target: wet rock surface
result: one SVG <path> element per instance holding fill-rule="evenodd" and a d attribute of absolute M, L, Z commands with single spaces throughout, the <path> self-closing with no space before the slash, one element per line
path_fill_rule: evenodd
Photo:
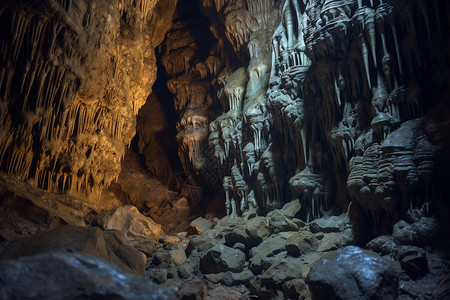
<path fill-rule="evenodd" d="M 366 251 L 354 246 L 348 246 L 341 249 L 323 255 L 320 260 L 315 263 L 308 275 L 307 282 L 312 294 L 315 299 L 397 299 L 398 291 L 398 284 L 399 280 L 395 270 L 389 263 L 374 253 Z"/>

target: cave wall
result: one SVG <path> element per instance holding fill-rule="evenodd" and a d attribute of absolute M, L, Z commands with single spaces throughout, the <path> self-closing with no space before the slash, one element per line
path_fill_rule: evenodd
<path fill-rule="evenodd" d="M 1 117 L 0 138 L 0 169 L 45 190 L 56 192 L 65 192 L 88 196 L 92 199 L 117 178 L 121 168 L 121 160 L 135 133 L 136 125 L 135 117 L 149 95 L 156 76 L 156 61 L 154 49 L 162 40 L 170 24 L 177 0 L 159 1 L 150 0 L 126 1 L 47 0 L 43 1 L 2 1 L 0 5 L 1 30 L 0 81 L 0 111 Z"/>
<path fill-rule="evenodd" d="M 223 193 L 227 214 L 238 215 L 254 210 L 262 215 L 298 197 L 302 204 L 301 217 L 307 221 L 351 208 L 381 230 L 388 230 L 396 219 L 414 215 L 415 210 L 427 215 L 435 212 L 448 220 L 448 203 L 445 190 L 449 167 L 449 50 L 448 15 L 450 6 L 446 1 L 316 0 L 245 0 L 153 1 L 29 1 L 3 1 L 0 5 L 1 24 L 0 73 L 0 169 L 45 190 L 86 195 L 93 198 L 118 177 L 121 167 L 121 160 L 135 133 L 137 114 L 148 98 L 148 104 L 142 111 L 139 146 L 150 171 L 164 182 L 176 176 L 173 154 L 164 155 L 175 143 L 162 137 L 175 116 L 175 139 L 183 175 L 198 197 Z M 156 75 L 157 61 L 154 50 L 158 44 L 159 67 L 166 77 L 171 99 L 151 94 Z M 167 116 L 167 102 L 171 105 L 172 116 Z"/>
<path fill-rule="evenodd" d="M 225 113 L 210 123 L 210 144 L 215 147 L 216 158 L 225 171 L 222 181 L 226 196 L 226 205 L 229 214 L 239 215 L 255 208 L 262 214 L 293 199 L 299 198 L 303 204 L 302 216 L 306 221 L 320 217 L 330 211 L 337 213 L 348 209 L 351 202 L 362 218 L 370 217 L 372 226 L 381 231 L 388 231 L 397 219 L 413 215 L 415 210 L 427 215 L 442 211 L 442 219 L 446 219 L 448 211 L 444 185 L 448 166 L 446 155 L 442 155 L 445 142 L 439 137 L 450 133 L 442 111 L 439 118 L 435 112 L 448 109 L 449 87 L 449 35 L 443 30 L 449 26 L 446 16 L 450 5 L 443 1 L 302 1 L 288 0 L 282 3 L 279 23 L 272 27 L 262 26 L 263 33 L 258 36 L 258 30 L 249 29 L 248 39 L 242 26 L 235 32 L 246 42 L 233 44 L 235 51 L 240 51 L 246 43 L 250 58 L 249 62 L 226 78 L 219 94 L 228 103 Z M 264 3 L 273 8 L 272 1 L 247 1 L 245 9 L 250 13 L 253 3 Z M 231 43 L 242 40 L 227 34 Z M 270 15 L 276 19 L 276 9 L 269 9 Z M 240 13 L 240 20 L 245 20 L 246 13 Z"/>

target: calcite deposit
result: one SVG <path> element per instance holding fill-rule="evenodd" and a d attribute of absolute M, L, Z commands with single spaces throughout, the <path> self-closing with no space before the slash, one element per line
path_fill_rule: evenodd
<path fill-rule="evenodd" d="M 448 298 L 450 294 L 448 271 L 450 214 L 447 186 L 450 181 L 450 21 L 449 0 L 227 0 L 5 0 L 0 2 L 0 258 L 30 238 L 34 242 L 58 241 L 65 224 L 80 226 L 68 231 L 65 253 L 48 253 L 2 262 L 5 276 L 26 264 L 41 268 L 46 260 L 75 274 L 91 274 L 92 265 L 119 272 L 75 251 L 86 251 L 121 266 L 133 260 L 133 270 L 142 275 L 146 259 L 145 277 L 172 290 L 181 298 L 339 299 L 376 297 L 409 299 Z M 14 285 L 0 279 L 0 290 L 14 296 Z M 40 272 L 34 268 L 25 285 L 32 286 Z M 85 292 L 96 296 L 97 285 Z M 112 295 L 129 295 L 120 289 Z M 92 277 L 102 284 L 106 277 Z M 140 289 L 140 284 L 123 286 Z"/>
<path fill-rule="evenodd" d="M 176 1 L 112 1 L 50 1 L 4 1 L 0 4 L 1 24 L 1 58 L 0 69 L 2 126 L 1 124 L 0 157 L 1 169 L 25 181 L 31 179 L 33 185 L 52 192 L 62 191 L 83 195 L 95 196 L 116 179 L 120 171 L 120 162 L 135 133 L 135 116 L 148 97 L 156 77 L 156 58 L 153 50 L 161 41 L 170 24 Z"/>

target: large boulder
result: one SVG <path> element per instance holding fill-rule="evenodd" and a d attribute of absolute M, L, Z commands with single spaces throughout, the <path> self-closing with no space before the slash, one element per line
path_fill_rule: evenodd
<path fill-rule="evenodd" d="M 204 257 L 200 261 L 200 268 L 202 272 L 206 274 L 213 273 L 217 273 L 229 271 L 234 272 L 240 272 L 243 270 L 245 262 L 245 254 L 239 250 L 231 248 L 227 246 L 223 245 L 216 245 L 206 253 Z"/>
<path fill-rule="evenodd" d="M 142 215 L 136 207 L 129 205 L 120 207 L 110 216 L 104 219 L 101 224 L 104 229 L 111 230 L 116 230 L 124 232 L 126 237 L 129 239 L 134 239 L 138 238 L 147 239 L 153 239 L 157 240 L 159 237 L 165 235 L 161 225 L 156 223 L 150 218 Z"/>
<path fill-rule="evenodd" d="M 46 299 L 50 300 L 57 299 L 166 299 L 176 299 L 172 293 L 141 277 L 126 273 L 114 266 L 102 260 L 90 255 L 67 251 L 58 251 L 34 255 L 29 257 L 22 257 L 18 259 L 0 261 L 0 299 Z"/>
<path fill-rule="evenodd" d="M 318 300 L 325 299 L 397 299 L 399 278 L 395 270 L 387 261 L 375 253 L 355 246 L 348 246 L 338 250 L 324 254 L 320 260 L 313 264 L 312 268 L 307 277 L 307 282 L 311 291 L 313 298 Z"/>
<path fill-rule="evenodd" d="M 99 227 L 88 228 L 84 228 L 71 225 L 66 225 L 54 229 L 36 234 L 30 237 L 24 238 L 13 243 L 1 254 L 3 259 L 10 259 L 25 256 L 30 256 L 41 253 L 64 249 L 71 249 L 93 255 L 118 266 L 124 271 L 144 276 L 145 267 L 145 256 L 140 252 L 130 246 L 122 233 L 117 231 L 102 231 Z"/>

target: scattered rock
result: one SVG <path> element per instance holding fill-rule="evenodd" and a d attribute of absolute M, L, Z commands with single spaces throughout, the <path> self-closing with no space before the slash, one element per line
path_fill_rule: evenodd
<path fill-rule="evenodd" d="M 399 280 L 394 268 L 378 255 L 373 252 L 361 249 L 354 246 L 348 246 L 333 252 L 324 254 L 321 259 L 314 264 L 307 277 L 307 282 L 314 299 L 397 299 Z"/>
<path fill-rule="evenodd" d="M 206 230 L 211 229 L 215 226 L 215 223 L 204 218 L 200 217 L 198 217 L 189 224 L 187 231 L 188 235 L 199 235 L 203 234 Z"/>
<path fill-rule="evenodd" d="M 237 249 L 244 253 L 245 253 L 245 251 L 246 249 L 244 244 L 240 243 L 235 243 L 233 247 L 235 249 Z"/>
<path fill-rule="evenodd" d="M 307 285 L 303 279 L 295 278 L 297 279 L 294 279 L 290 280 L 283 284 L 283 291 L 285 299 L 311 299 L 311 293 L 310 293 Z"/>
<path fill-rule="evenodd" d="M 202 280 L 198 280 L 200 281 L 191 281 L 184 283 L 180 285 L 179 289 L 176 293 L 180 300 L 190 300 L 192 299 L 197 300 L 206 299 L 208 291 L 208 287 L 207 283 Z"/>
<path fill-rule="evenodd" d="M 142 215 L 136 207 L 129 205 L 120 207 L 109 217 L 104 219 L 102 224 L 101 224 L 104 229 L 110 229 L 118 230 L 124 232 L 126 237 L 130 239 L 140 238 L 145 239 L 152 239 L 157 240 L 160 236 L 164 235 L 161 225 L 156 223 L 150 218 Z"/>
<path fill-rule="evenodd" d="M 286 218 L 293 219 L 301 209 L 301 204 L 299 199 L 295 199 L 285 204 L 280 210 L 280 211 Z"/>
<path fill-rule="evenodd" d="M 177 266 L 182 265 L 186 260 L 187 258 L 184 249 L 170 249 L 169 252 L 170 260 Z"/>
<path fill-rule="evenodd" d="M 200 268 L 203 273 L 207 274 L 212 273 L 216 273 L 228 271 L 235 272 L 240 272 L 243 270 L 245 261 L 245 254 L 239 250 L 228 247 L 224 245 L 216 245 L 206 253 L 206 254 L 200 261 Z"/>
<path fill-rule="evenodd" d="M 428 271 L 428 264 L 427 260 L 426 253 L 423 249 L 417 247 L 411 246 L 399 246 L 395 251 L 395 257 L 400 263 L 402 269 L 405 270 L 408 275 L 413 276 L 417 276 L 422 275 Z"/>
<path fill-rule="evenodd" d="M 366 248 L 370 250 L 372 250 L 380 254 L 381 255 L 387 255 L 393 253 L 393 252 L 397 246 L 392 236 L 384 235 L 375 238 L 368 243 L 366 244 Z"/>
<path fill-rule="evenodd" d="M 336 232 L 326 233 L 318 246 L 317 251 L 321 251 L 322 252 L 335 250 L 342 247 L 353 244 L 354 242 L 354 233 L 352 229 L 348 228 L 343 231 L 338 233 Z"/>
<path fill-rule="evenodd" d="M 249 299 L 248 296 L 244 295 L 238 291 L 233 289 L 222 287 L 215 287 L 217 288 L 210 289 L 208 290 L 206 299 L 204 300 L 214 300 L 218 299 L 225 300 L 245 300 Z"/>
<path fill-rule="evenodd" d="M 288 254 L 292 256 L 299 256 L 302 254 L 316 250 L 319 242 L 315 236 L 311 232 L 307 231 L 300 231 L 302 232 L 295 233 L 287 239 L 286 244 L 286 249 Z"/>
<path fill-rule="evenodd" d="M 184 279 L 189 278 L 193 271 L 193 267 L 187 262 L 186 262 L 182 264 L 178 267 L 178 275 L 182 278 Z"/>
<path fill-rule="evenodd" d="M 407 245 L 411 245 L 424 246 L 433 242 L 437 238 L 439 231 L 438 221 L 434 218 L 427 218 L 423 217 L 418 221 L 410 224 L 403 220 L 401 220 L 393 226 L 393 231 L 392 235 L 394 239 L 398 244 Z"/>
<path fill-rule="evenodd" d="M 74 252 L 62 251 L 43 253 L 28 257 L 24 257 L 14 260 L 0 260 L 0 299 L 130 299 L 177 299 L 171 292 L 141 277 L 126 273 L 114 266 L 102 260 L 90 255 Z"/>
<path fill-rule="evenodd" d="M 260 244 L 256 247 L 252 248 L 250 252 L 251 259 L 250 260 L 249 269 L 256 274 L 260 274 L 263 269 L 262 265 L 262 261 L 264 258 L 273 256 L 285 250 L 286 240 L 294 233 L 281 233 L 279 234 L 271 236 L 266 239 Z"/>
<path fill-rule="evenodd" d="M 293 222 L 280 212 L 282 211 L 276 209 L 272 211 L 267 214 L 267 218 L 269 221 L 269 226 L 271 231 L 275 233 L 283 232 L 288 231 L 297 231 L 299 227 L 298 226 L 298 225 Z"/>
<path fill-rule="evenodd" d="M 158 269 L 155 276 L 153 277 L 153 281 L 157 283 L 161 284 L 166 282 L 168 277 L 168 270 L 164 268 L 160 269 Z"/>
<path fill-rule="evenodd" d="M 313 220 L 309 225 L 309 228 L 312 233 L 316 233 L 321 232 L 326 233 L 335 232 L 339 232 L 345 229 L 345 224 L 349 223 L 349 219 L 347 215 L 343 214 L 339 216 L 331 216 L 327 218 L 321 218 Z"/>
<path fill-rule="evenodd" d="M 257 216 L 253 218 L 248 220 L 246 224 L 246 233 L 247 233 L 249 237 L 257 239 L 261 241 L 262 241 L 262 238 L 266 237 L 270 234 L 269 223 L 268 219 L 265 217 L 259 216 Z"/>
<path fill-rule="evenodd" d="M 262 285 L 263 284 L 269 288 L 274 288 L 281 289 L 283 284 L 288 281 L 295 278 L 302 278 L 302 274 L 301 261 L 297 259 L 291 258 L 287 258 L 271 266 L 264 274 L 260 275 Z"/>
<path fill-rule="evenodd" d="M 229 246 L 232 246 L 237 243 L 240 243 L 245 245 L 246 249 L 249 249 L 261 243 L 262 242 L 262 238 L 260 236 L 256 235 L 251 235 L 243 228 L 236 228 L 232 230 L 234 231 L 228 232 L 230 233 L 225 234 L 225 244 Z"/>

